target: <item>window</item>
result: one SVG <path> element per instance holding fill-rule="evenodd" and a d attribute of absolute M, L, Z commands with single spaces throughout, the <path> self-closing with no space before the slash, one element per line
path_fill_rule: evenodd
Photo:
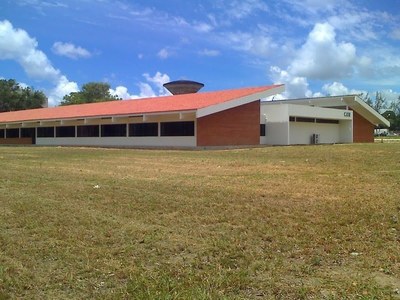
<path fill-rule="evenodd" d="M 289 119 L 290 122 L 304 122 L 317 123 L 334 124 L 339 124 L 339 120 L 325 119 L 318 119 L 303 117 L 298 117 L 290 116 Z"/>
<path fill-rule="evenodd" d="M 158 123 L 136 123 L 134 124 L 129 124 L 129 136 L 158 136 Z"/>
<path fill-rule="evenodd" d="M 101 125 L 101 136 L 104 137 L 111 137 L 122 136 L 126 136 L 126 124 L 111 124 L 107 125 Z"/>
<path fill-rule="evenodd" d="M 325 119 L 316 119 L 317 124 L 318 123 L 333 124 L 339 124 L 339 120 Z"/>
<path fill-rule="evenodd" d="M 75 126 L 59 126 L 61 127 L 56 127 L 56 137 L 75 137 Z"/>
<path fill-rule="evenodd" d="M 21 138 L 31 138 L 33 144 L 37 143 L 36 142 L 36 132 L 35 128 L 21 128 Z"/>
<path fill-rule="evenodd" d="M 35 128 L 21 128 L 21 137 L 24 138 L 35 137 Z"/>
<path fill-rule="evenodd" d="M 192 121 L 186 121 L 184 122 L 165 122 L 161 123 L 161 136 L 194 136 L 194 122 Z"/>
<path fill-rule="evenodd" d="M 315 121 L 315 119 L 313 118 L 300 117 L 296 117 L 296 122 L 307 122 L 314 123 Z"/>
<path fill-rule="evenodd" d="M 4 138 L 5 136 L 4 137 L 5 133 L 5 130 L 4 129 L 0 129 L 0 138 Z"/>
<path fill-rule="evenodd" d="M 13 128 L 15 129 L 6 129 L 6 137 L 9 138 L 19 138 L 19 129 L 17 128 Z"/>
<path fill-rule="evenodd" d="M 43 138 L 50 137 L 54 137 L 54 127 L 38 127 L 37 130 L 37 137 L 41 137 Z"/>
<path fill-rule="evenodd" d="M 97 125 L 84 125 L 80 126 L 77 126 L 77 137 L 99 137 L 99 126 Z"/>
<path fill-rule="evenodd" d="M 266 136 L 266 124 L 260 124 L 260 136 Z"/>

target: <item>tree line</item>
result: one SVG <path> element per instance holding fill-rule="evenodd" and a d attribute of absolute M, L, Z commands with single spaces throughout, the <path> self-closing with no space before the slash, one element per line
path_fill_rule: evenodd
<path fill-rule="evenodd" d="M 0 79 L 0 112 L 4 112 L 21 110 L 45 107 L 47 106 L 48 100 L 45 94 L 41 91 L 36 90 L 30 87 L 25 87 L 18 83 L 13 79 Z M 118 96 L 111 95 L 109 91 L 111 86 L 107 83 L 99 82 L 90 82 L 83 85 L 80 91 L 71 93 L 64 96 L 60 104 L 62 106 L 76 104 L 121 100 Z"/>
<path fill-rule="evenodd" d="M 38 91 L 30 87 L 26 87 L 22 86 L 13 79 L 0 79 L 0 112 L 4 112 L 44 107 L 47 106 L 48 99 L 42 91 Z M 109 91 L 111 86 L 107 83 L 101 82 L 90 82 L 83 85 L 80 91 L 71 93 L 64 96 L 60 104 L 62 106 L 76 104 L 90 103 L 121 100 L 118 96 L 111 95 Z M 359 95 L 364 101 L 383 116 L 391 122 L 390 130 L 396 131 L 400 131 L 400 96 L 396 99 L 389 102 L 384 96 L 382 92 L 376 92 L 373 98 L 369 93 Z"/>
<path fill-rule="evenodd" d="M 76 104 L 91 103 L 108 101 L 121 100 L 118 96 L 111 95 L 109 91 L 111 86 L 107 83 L 99 82 L 90 82 L 83 85 L 81 91 L 71 93 L 63 97 L 63 99 L 60 104 L 62 106 Z"/>
<path fill-rule="evenodd" d="M 387 99 L 382 92 L 377 91 L 373 98 L 369 93 L 358 95 L 376 111 L 388 120 L 391 124 L 389 130 L 394 131 L 400 131 L 400 95 L 397 99 L 389 100 Z"/>
<path fill-rule="evenodd" d="M 0 82 L 0 112 L 14 111 L 18 110 L 22 110 L 32 108 L 37 108 L 42 107 L 47 105 L 47 97 L 43 92 L 34 90 L 33 88 L 28 87 L 24 87 L 17 83 L 15 80 L 11 79 L 7 80 L 3 79 Z"/>

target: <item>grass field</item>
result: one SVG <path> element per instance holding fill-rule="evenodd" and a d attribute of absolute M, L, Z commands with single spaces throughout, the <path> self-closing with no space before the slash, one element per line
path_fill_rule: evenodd
<path fill-rule="evenodd" d="M 219 151 L 186 151 L 68 148 L 0 147 L 0 299 L 241 299 L 400 299 L 400 148 L 398 144 L 375 143 L 346 145 L 280 147 Z"/>

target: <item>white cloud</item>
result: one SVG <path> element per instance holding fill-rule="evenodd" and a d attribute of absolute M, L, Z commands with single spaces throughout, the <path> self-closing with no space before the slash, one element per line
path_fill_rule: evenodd
<path fill-rule="evenodd" d="M 371 58 L 366 56 L 363 56 L 359 58 L 357 64 L 357 71 L 362 75 L 368 77 L 372 76 L 374 72 L 372 64 L 373 62 Z"/>
<path fill-rule="evenodd" d="M 119 3 L 119 4 L 124 11 L 128 11 L 129 15 L 136 17 L 142 17 L 151 16 L 154 12 L 154 10 L 153 9 L 148 7 L 139 9 L 134 9 L 132 8 L 128 5 L 121 3 Z"/>
<path fill-rule="evenodd" d="M 15 60 L 23 67 L 25 71 L 30 77 L 41 80 L 48 80 L 56 83 L 60 75 L 60 71 L 55 69 L 51 64 L 46 55 L 41 51 L 37 49 L 38 45 L 37 41 L 29 36 L 27 32 L 21 29 L 15 29 L 9 21 L 5 20 L 6 21 L 0 21 L 0 59 L 9 60 Z"/>
<path fill-rule="evenodd" d="M 374 28 L 375 24 L 373 21 L 376 17 L 376 16 L 368 12 L 350 11 L 347 12 L 332 16 L 328 18 L 328 22 L 338 31 L 343 32 L 346 37 L 354 41 L 370 41 L 378 39 L 378 35 Z"/>
<path fill-rule="evenodd" d="M 221 43 L 231 45 L 234 49 L 246 52 L 257 56 L 264 57 L 269 57 L 274 54 L 274 52 L 278 50 L 278 45 L 268 36 L 260 32 L 251 33 L 245 32 L 229 32 L 223 33 L 220 37 Z"/>
<path fill-rule="evenodd" d="M 35 7 L 55 7 L 68 8 L 68 5 L 64 3 L 57 1 L 50 2 L 50 1 L 32 0 L 23 0 L 18 2 L 18 4 L 23 5 L 29 5 Z"/>
<path fill-rule="evenodd" d="M 257 11 L 261 11 L 265 12 L 269 10 L 267 5 L 264 1 L 258 0 L 237 0 L 233 1 L 229 1 L 229 7 L 227 11 L 228 15 L 236 19 L 242 19 L 251 15 L 255 12 Z"/>
<path fill-rule="evenodd" d="M 206 56 L 213 57 L 221 55 L 219 54 L 221 53 L 217 50 L 204 49 L 200 51 L 199 50 L 199 54 L 202 56 Z"/>
<path fill-rule="evenodd" d="M 114 89 L 110 89 L 109 91 L 111 95 L 115 95 L 124 100 L 127 99 L 133 99 L 137 96 L 133 95 L 132 95 L 128 92 L 128 88 L 127 88 L 123 86 L 118 86 Z"/>
<path fill-rule="evenodd" d="M 302 13 L 306 13 L 310 15 L 314 15 L 328 12 L 332 13 L 339 9 L 344 8 L 349 9 L 351 6 L 347 0 L 323 0 L 325 1 L 317 0 L 284 0 L 287 4 L 293 8 L 298 12 Z"/>
<path fill-rule="evenodd" d="M 320 92 L 335 95 L 340 93 L 345 94 L 359 93 L 358 90 L 346 89 L 341 88 L 337 83 L 345 79 L 351 78 L 357 80 L 363 80 L 363 85 L 375 86 L 375 89 L 386 89 L 396 85 L 400 77 L 400 60 L 396 48 L 389 44 L 383 44 L 372 41 L 365 50 L 361 49 L 362 54 L 358 55 L 357 50 L 354 44 L 339 40 L 336 34 L 336 29 L 330 23 L 316 23 L 302 46 L 296 50 L 293 51 L 293 55 L 288 55 L 289 60 L 286 67 L 280 67 L 280 72 L 271 72 L 271 77 L 275 80 L 278 78 L 285 78 L 285 76 L 277 76 L 282 72 L 287 72 L 286 81 L 289 92 L 287 94 L 297 95 L 301 91 L 305 91 L 306 82 L 299 79 L 304 78 L 308 83 L 312 80 L 328 80 L 332 83 L 327 83 Z M 296 91 L 291 91 L 296 85 Z"/>
<path fill-rule="evenodd" d="M 28 88 L 31 87 L 27 84 L 23 82 L 18 82 L 18 85 L 22 88 Z M 1 76 L 0 75 L 0 80 L 7 80 L 7 79 Z"/>
<path fill-rule="evenodd" d="M 24 30 L 14 28 L 12 24 L 8 20 L 0 21 L 0 59 L 7 60 L 13 60 L 19 63 L 30 78 L 47 81 L 55 85 L 54 89 L 50 91 L 49 100 L 49 105 L 57 105 L 64 95 L 63 91 L 67 92 L 76 90 L 78 85 L 74 82 L 70 82 L 59 70 L 54 68 L 44 52 L 38 49 L 38 44 L 36 39 L 30 37 L 28 33 Z"/>
<path fill-rule="evenodd" d="M 162 59 L 166 59 L 171 56 L 171 52 L 166 48 L 164 48 L 160 50 L 157 54 L 158 57 Z"/>
<path fill-rule="evenodd" d="M 309 84 L 306 78 L 302 77 L 294 76 L 288 72 L 284 70 L 282 70 L 278 67 L 274 66 L 270 70 L 271 77 L 275 84 L 285 84 L 285 92 L 281 94 L 275 96 L 274 99 L 278 100 L 282 99 L 305 98 L 313 97 L 336 96 L 354 94 L 366 94 L 368 91 L 347 88 L 343 83 L 337 82 L 328 83 L 323 85 L 322 91 L 313 93 L 309 88 Z"/>
<path fill-rule="evenodd" d="M 19 86 L 22 88 L 27 88 L 30 86 L 27 84 L 22 82 L 18 82 Z"/>
<path fill-rule="evenodd" d="M 177 26 L 184 27 L 186 27 L 190 25 L 183 17 L 178 16 L 174 16 L 172 17 L 171 18 L 172 22 Z"/>
<path fill-rule="evenodd" d="M 398 82 L 400 81 L 400 58 L 398 54 L 398 49 L 395 45 L 379 44 L 373 44 L 368 49 L 368 58 L 361 57 L 357 66 L 357 70 L 361 76 L 365 78 L 363 83 L 375 86 L 381 86 L 386 89 L 394 86 L 398 86 Z"/>
<path fill-rule="evenodd" d="M 139 98 L 144 98 L 155 97 L 157 96 L 150 84 L 141 82 L 138 85 L 140 90 L 140 94 L 136 97 Z"/>
<path fill-rule="evenodd" d="M 321 92 L 316 92 L 315 94 L 314 92 L 312 96 L 315 97 L 325 97 L 326 95 Z"/>
<path fill-rule="evenodd" d="M 165 95 L 169 94 L 163 86 L 163 84 L 168 82 L 170 81 L 170 77 L 166 74 L 163 74 L 157 71 L 155 75 L 153 77 L 148 74 L 149 73 L 144 73 L 143 75 L 147 81 L 153 85 L 157 88 L 158 88 L 158 94 L 161 95 Z"/>
<path fill-rule="evenodd" d="M 72 92 L 78 92 L 79 90 L 78 85 L 76 82 L 72 82 L 68 80 L 65 76 L 61 76 L 55 88 L 52 89 L 48 94 L 48 100 L 49 106 L 54 106 L 58 105 L 61 100 L 62 100 L 64 96 L 69 94 Z"/>
<path fill-rule="evenodd" d="M 114 95 L 119 97 L 123 99 L 123 100 L 132 99 L 148 98 L 160 96 L 164 96 L 164 94 L 156 94 L 152 86 L 148 83 L 143 82 L 139 82 L 137 85 L 139 89 L 139 93 L 137 94 L 130 94 L 127 87 L 123 86 L 118 86 L 114 89 L 110 89 L 109 91 L 111 95 Z"/>
<path fill-rule="evenodd" d="M 344 95 L 348 94 L 348 88 L 346 87 L 341 83 L 337 82 L 333 82 L 332 84 L 325 84 L 322 89 L 329 95 L 334 96 L 340 95 Z"/>
<path fill-rule="evenodd" d="M 270 78 L 276 83 L 284 83 L 286 86 L 286 91 L 281 97 L 290 98 L 330 95 L 357 94 L 366 93 L 366 91 L 348 88 L 339 81 L 344 79 L 351 78 L 353 83 L 363 77 L 363 85 L 369 85 L 378 89 L 386 89 L 396 84 L 399 80 L 400 60 L 394 47 L 383 45 L 370 44 L 370 49 L 362 55 L 358 56 L 356 52 L 356 48 L 353 44 L 339 41 L 337 40 L 334 27 L 327 23 L 321 24 L 317 23 L 309 34 L 307 40 L 297 51 L 295 50 L 292 60 L 284 68 L 275 66 L 270 68 Z M 325 80 L 324 84 L 320 89 L 313 93 L 310 88 L 309 84 L 310 80 Z M 316 81 L 312 81 L 314 89 Z M 326 80 L 330 80 L 327 84 Z"/>
<path fill-rule="evenodd" d="M 281 99 L 304 98 L 313 97 L 334 96 L 354 94 L 366 94 L 367 92 L 363 90 L 350 89 L 343 85 L 343 83 L 337 82 L 328 83 L 323 85 L 322 91 L 313 93 L 309 88 L 309 84 L 307 78 L 303 77 L 295 76 L 287 71 L 286 70 L 282 70 L 278 67 L 274 66 L 270 68 L 271 78 L 275 84 L 285 84 L 285 92 L 274 98 L 277 99 Z"/>
<path fill-rule="evenodd" d="M 395 29 L 391 32 L 390 37 L 396 40 L 400 40 L 400 28 L 397 28 Z"/>
<path fill-rule="evenodd" d="M 53 52 L 57 54 L 57 55 L 64 56 L 74 59 L 83 58 L 87 58 L 91 57 L 92 54 L 87 50 L 79 46 L 75 46 L 74 44 L 70 43 L 55 42 L 52 47 Z"/>
<path fill-rule="evenodd" d="M 163 86 L 163 84 L 170 81 L 170 77 L 166 74 L 161 74 L 163 73 L 157 71 L 155 75 L 151 77 L 148 73 L 144 73 L 143 76 L 146 80 L 146 82 L 140 82 L 136 85 L 139 87 L 139 94 L 130 94 L 127 87 L 122 86 L 118 86 L 114 89 L 110 89 L 110 94 L 115 95 L 123 99 L 131 99 L 148 98 L 153 97 L 171 95 Z"/>
<path fill-rule="evenodd" d="M 213 27 L 209 24 L 201 22 L 199 23 L 195 23 L 193 26 L 194 29 L 199 32 L 203 33 L 207 33 L 213 30 Z"/>
<path fill-rule="evenodd" d="M 304 77 L 294 76 L 285 70 L 281 70 L 278 66 L 274 66 L 270 68 L 271 78 L 275 84 L 285 84 L 285 92 L 278 96 L 280 99 L 295 98 L 311 97 L 313 93 L 309 89 L 309 85 L 307 79 Z"/>
<path fill-rule="evenodd" d="M 336 43 L 336 37 L 335 30 L 330 24 L 326 23 L 321 24 L 317 23 L 314 28 L 310 33 L 306 42 L 298 52 L 296 57 L 289 67 L 291 73 L 297 76 L 304 76 L 311 79 L 325 79 L 340 78 L 352 75 L 353 69 L 357 62 L 356 49 L 353 44 L 344 42 Z"/>
<path fill-rule="evenodd" d="M 353 1 L 349 0 L 327 0 L 323 1 L 317 0 L 284 0 L 286 3 L 281 14 L 283 19 L 303 27 L 309 26 L 319 22 L 326 22 L 332 25 L 339 34 L 354 43 L 360 41 L 369 43 L 382 37 L 386 38 L 386 28 L 394 26 L 398 23 L 397 18 L 389 13 L 379 10 L 369 10 L 368 8 L 360 6 Z"/>
<path fill-rule="evenodd" d="M 325 95 L 336 96 L 353 94 L 357 94 L 366 93 L 366 91 L 363 91 L 354 89 L 350 89 L 343 85 L 342 83 L 338 82 L 334 82 L 332 83 L 323 85 L 322 90 L 327 94 Z"/>
<path fill-rule="evenodd" d="M 392 89 L 387 89 L 389 90 L 385 90 L 382 92 L 384 97 L 387 99 L 389 105 L 392 101 L 394 101 L 398 100 L 400 96 L 400 92 L 393 91 Z"/>

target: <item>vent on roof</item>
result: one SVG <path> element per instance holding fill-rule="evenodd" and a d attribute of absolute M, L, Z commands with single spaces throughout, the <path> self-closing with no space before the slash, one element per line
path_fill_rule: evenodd
<path fill-rule="evenodd" d="M 176 81 L 172 81 L 164 84 L 163 86 L 170 92 L 174 95 L 185 94 L 196 93 L 205 85 L 203 84 L 198 82 L 187 80 L 180 80 Z"/>

